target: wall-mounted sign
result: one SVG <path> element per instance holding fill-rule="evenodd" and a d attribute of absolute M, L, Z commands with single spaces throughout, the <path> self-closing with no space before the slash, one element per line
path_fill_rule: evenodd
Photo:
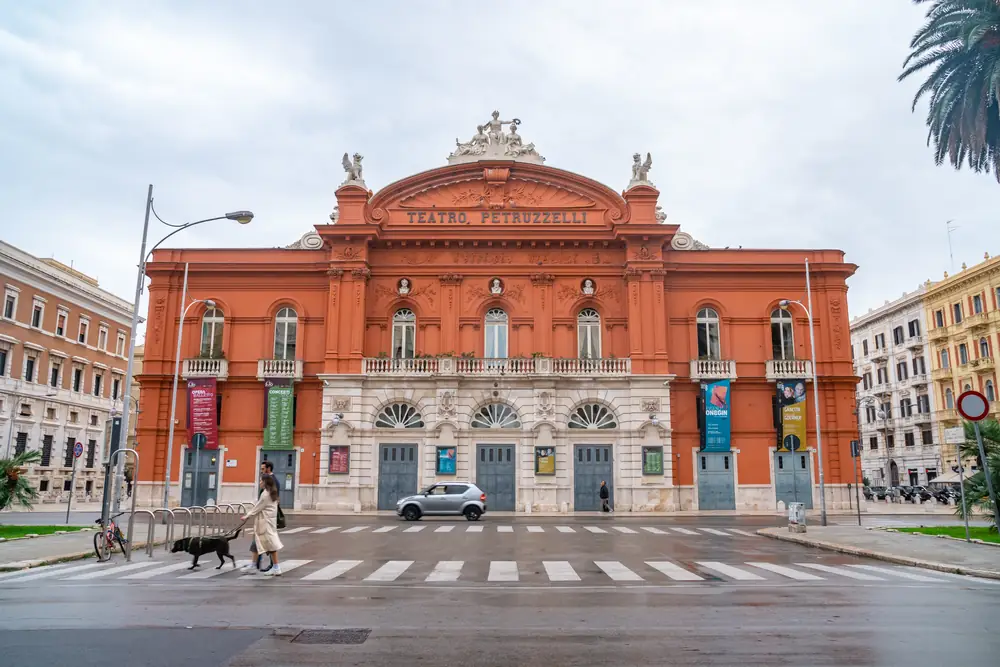
<path fill-rule="evenodd" d="M 229 468 L 233 468 L 237 467 L 237 459 L 226 459 L 225 462 L 225 467 Z"/>
<path fill-rule="evenodd" d="M 188 393 L 188 419 L 189 443 L 196 433 L 203 433 L 207 439 L 202 449 L 213 450 L 218 448 L 217 396 L 217 385 L 216 378 L 195 378 L 187 381 Z"/>
<path fill-rule="evenodd" d="M 437 474 L 451 475 L 456 474 L 456 467 L 457 451 L 455 447 L 437 447 Z"/>
<path fill-rule="evenodd" d="M 553 224 L 587 224 L 587 211 L 535 211 L 519 210 L 515 211 L 461 210 L 423 210 L 406 212 L 408 223 L 413 224 L 461 225 L 514 224 L 548 225 Z"/>
<path fill-rule="evenodd" d="M 535 473 L 538 475 L 555 475 L 556 470 L 555 451 L 555 447 L 535 447 Z"/>
<path fill-rule="evenodd" d="M 663 448 L 659 446 L 644 446 L 642 449 L 642 460 L 643 474 L 656 475 L 662 475 L 664 471 L 663 462 Z"/>
<path fill-rule="evenodd" d="M 806 393 L 806 385 L 804 380 L 786 380 L 776 382 L 777 397 L 781 416 L 782 438 L 778 451 L 807 451 Z"/>
<path fill-rule="evenodd" d="M 294 401 L 293 386 L 290 379 L 282 379 L 265 379 L 264 385 L 266 394 L 266 424 L 264 432 L 264 449 L 293 449 L 293 409 Z"/>
<path fill-rule="evenodd" d="M 329 451 L 329 457 L 328 474 L 345 474 L 349 473 L 349 446 L 341 445 L 339 446 L 330 446 Z"/>
<path fill-rule="evenodd" d="M 730 407 L 730 379 L 702 384 L 702 402 L 704 413 L 704 451 L 711 452 L 727 452 L 731 450 Z"/>

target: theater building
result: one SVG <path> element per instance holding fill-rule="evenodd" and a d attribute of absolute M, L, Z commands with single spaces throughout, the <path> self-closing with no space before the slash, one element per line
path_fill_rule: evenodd
<path fill-rule="evenodd" d="M 855 269 L 838 250 L 714 249 L 697 242 L 662 212 L 648 156 L 624 160 L 622 193 L 579 174 L 548 166 L 532 144 L 523 143 L 517 126 L 493 116 L 468 143 L 458 144 L 446 164 L 371 191 L 364 182 L 360 155 L 343 158 L 347 179 L 337 191 L 333 215 L 284 249 L 163 249 L 153 256 L 139 423 L 141 499 L 155 504 L 162 497 L 175 349 L 181 316 L 184 265 L 189 265 L 188 299 L 213 300 L 214 308 L 195 303 L 184 322 L 173 483 L 174 503 L 245 501 L 254 498 L 258 464 L 265 459 L 275 463 L 285 507 L 353 512 L 394 509 L 397 498 L 439 481 L 472 480 L 487 492 L 490 511 L 566 512 L 598 510 L 600 481 L 608 482 L 617 512 L 722 509 L 773 510 L 794 499 L 818 507 L 818 452 L 814 405 L 818 398 L 828 508 L 848 508 L 847 483 L 855 480 L 849 442 L 857 436 L 845 282 Z M 806 259 L 809 265 L 819 388 L 813 386 L 806 307 L 784 299 L 806 303 Z M 205 448 L 197 455 L 190 445 L 196 432 L 204 434 Z"/>

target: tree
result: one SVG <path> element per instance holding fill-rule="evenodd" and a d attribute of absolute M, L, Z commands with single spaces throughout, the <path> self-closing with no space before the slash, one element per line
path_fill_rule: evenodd
<path fill-rule="evenodd" d="M 926 21 L 910 42 L 911 51 L 904 64 L 899 80 L 931 67 L 930 74 L 914 96 L 913 110 L 923 96 L 930 95 L 927 118 L 929 146 L 933 139 L 935 163 L 941 165 L 946 159 L 958 170 L 964 162 L 976 172 L 992 172 L 1000 183 L 1000 0 L 913 0 L 917 3 L 933 2 L 926 15 Z"/>
<path fill-rule="evenodd" d="M 964 423 L 966 442 L 960 446 L 960 461 L 976 459 L 978 471 L 965 479 L 964 487 L 965 497 L 965 506 L 959 505 L 955 513 L 963 517 L 968 513 L 969 519 L 978 514 L 985 515 L 990 522 L 993 530 L 997 531 L 991 498 L 990 498 L 983 468 L 983 464 L 975 437 L 974 428 L 971 423 Z M 980 421 L 980 431 L 994 488 L 1000 490 L 1000 424 L 994 419 Z"/>
<path fill-rule="evenodd" d="M 27 479 L 22 476 L 23 468 L 30 464 L 38 462 L 41 458 L 41 453 L 37 450 L 30 450 L 16 455 L 10 459 L 0 459 L 0 511 L 7 509 L 15 505 L 30 509 L 38 497 L 38 491 L 30 485 Z"/>

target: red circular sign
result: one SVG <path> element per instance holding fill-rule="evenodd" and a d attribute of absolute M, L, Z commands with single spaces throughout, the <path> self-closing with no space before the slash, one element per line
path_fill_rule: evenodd
<path fill-rule="evenodd" d="M 958 397 L 957 408 L 960 414 L 966 419 L 970 421 L 979 421 L 985 418 L 989 411 L 989 402 L 983 394 L 976 391 L 970 390 L 964 392 Z"/>

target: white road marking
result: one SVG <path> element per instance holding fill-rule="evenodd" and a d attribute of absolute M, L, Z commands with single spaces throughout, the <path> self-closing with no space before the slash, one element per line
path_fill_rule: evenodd
<path fill-rule="evenodd" d="M 416 533 L 423 530 L 427 527 L 423 525 L 413 526 L 407 528 L 402 531 L 405 533 Z"/>
<path fill-rule="evenodd" d="M 516 561 L 491 561 L 488 577 L 488 581 L 513 582 L 519 581 L 519 574 Z"/>
<path fill-rule="evenodd" d="M 599 527 L 593 526 L 584 526 L 584 528 L 588 531 L 592 533 L 597 533 L 602 534 L 608 532 L 603 529 Z"/>
<path fill-rule="evenodd" d="M 670 527 L 670 531 L 671 530 L 687 535 L 698 535 L 698 533 L 694 531 L 685 528 L 677 527 Z"/>
<path fill-rule="evenodd" d="M 618 561 L 595 561 L 595 564 L 608 576 L 615 581 L 644 581 L 641 577 Z"/>
<path fill-rule="evenodd" d="M 280 562 L 280 568 L 283 575 L 292 570 L 312 562 L 312 560 L 284 560 Z M 263 572 L 256 575 L 243 575 L 244 577 L 257 576 L 263 576 Z"/>
<path fill-rule="evenodd" d="M 385 526 L 377 528 L 372 533 L 387 533 L 395 530 L 398 526 Z"/>
<path fill-rule="evenodd" d="M 342 575 L 364 562 L 360 560 L 338 560 L 333 563 L 303 577 L 302 580 L 317 581 L 326 581 L 334 579 Z"/>
<path fill-rule="evenodd" d="M 339 526 L 333 526 L 331 527 L 326 527 L 318 529 L 312 532 L 312 534 L 324 534 L 332 532 L 339 529 Z"/>
<path fill-rule="evenodd" d="M 395 580 L 409 568 L 413 563 L 413 561 L 404 561 L 390 560 L 363 580 L 365 581 L 380 582 L 390 582 Z"/>
<path fill-rule="evenodd" d="M 38 573 L 51 570 L 65 568 L 70 564 L 66 563 L 61 563 L 59 564 L 49 565 L 32 568 L 27 568 L 0 574 L 0 579 L 5 579 L 31 573 Z"/>
<path fill-rule="evenodd" d="M 580 578 L 568 561 L 543 561 L 543 564 L 550 581 L 580 581 Z"/>
<path fill-rule="evenodd" d="M 174 563 L 157 568 L 122 577 L 122 579 L 129 580 L 136 580 L 149 579 L 153 577 L 183 569 L 190 567 L 190 563 L 186 561 L 178 563 Z M 229 562 L 228 567 L 232 569 L 232 562 Z"/>
<path fill-rule="evenodd" d="M 625 527 L 621 527 L 615 526 L 614 529 L 622 533 L 627 534 L 637 534 L 637 531 L 633 530 L 633 529 Z"/>
<path fill-rule="evenodd" d="M 178 577 L 178 579 L 206 579 L 222 575 L 232 571 L 231 565 L 230 567 L 217 570 L 210 568 L 200 570 Z M 237 560 L 237 570 L 250 563 L 250 560 Z"/>
<path fill-rule="evenodd" d="M 458 580 L 465 561 L 439 561 L 432 572 L 426 577 L 425 581 L 430 582 L 449 582 Z"/>
<path fill-rule="evenodd" d="M 512 533 L 513 531 L 513 526 L 506 526 L 500 525 L 502 526 L 497 526 L 497 532 L 502 533 Z"/>
<path fill-rule="evenodd" d="M 152 560 L 146 562 L 132 563 L 121 565 L 115 567 L 107 566 L 103 569 L 70 576 L 63 579 L 68 581 L 96 579 L 107 576 L 120 574 L 149 567 L 155 564 Z M 215 554 L 208 554 L 213 556 Z"/>
<path fill-rule="evenodd" d="M 857 564 L 850 564 L 848 567 L 866 570 L 886 574 L 916 581 L 942 583 L 943 579 L 931 577 L 907 571 L 901 568 L 899 569 Z"/>
<path fill-rule="evenodd" d="M 655 527 L 642 527 L 642 530 L 646 531 L 653 534 L 666 534 L 665 531 Z"/>
<path fill-rule="evenodd" d="M 288 535 L 302 532 L 312 530 L 313 527 L 309 526 L 299 527 L 282 531 L 281 531 L 280 535 Z"/>
<path fill-rule="evenodd" d="M 527 532 L 532 533 L 543 533 L 544 529 L 540 526 L 527 526 Z"/>
<path fill-rule="evenodd" d="M 723 531 L 711 528 L 700 528 L 700 530 L 706 533 L 722 536 L 728 537 L 730 535 Z"/>
<path fill-rule="evenodd" d="M 808 581 L 812 581 L 823 580 L 824 578 L 812 574 L 800 572 L 791 568 L 764 562 L 748 562 L 745 564 L 781 575 L 795 580 Z"/>
<path fill-rule="evenodd" d="M 837 567 L 814 563 L 796 563 L 797 566 L 811 569 L 838 575 L 857 580 L 868 581 L 884 581 L 883 578 L 859 572 L 855 572 L 844 567 Z"/>
<path fill-rule="evenodd" d="M 744 536 L 753 537 L 758 537 L 757 534 L 739 529 L 732 528 L 727 529 L 732 533 Z"/>
<path fill-rule="evenodd" d="M 14 580 L 17 583 L 47 578 L 53 576 L 59 576 L 71 572 L 81 572 L 107 565 L 103 563 L 92 563 L 84 565 L 78 565 L 66 568 L 53 569 L 27 575 Z"/>
<path fill-rule="evenodd" d="M 703 577 L 687 570 L 674 563 L 667 561 L 646 561 L 646 564 L 652 567 L 673 580 L 686 581 L 698 581 L 703 580 Z"/>
<path fill-rule="evenodd" d="M 484 530 L 484 526 L 480 525 L 476 525 L 472 526 L 469 526 L 466 530 L 467 533 L 482 533 Z"/>
<path fill-rule="evenodd" d="M 369 527 L 366 524 L 361 526 L 354 526 L 345 530 L 341 533 L 356 533 L 364 530 Z"/>
<path fill-rule="evenodd" d="M 433 531 L 436 533 L 445 533 L 450 532 L 454 530 L 454 526 L 450 525 L 440 526 Z"/>
<path fill-rule="evenodd" d="M 745 571 L 735 567 L 718 562 L 695 561 L 701 566 L 737 580 L 744 581 L 763 581 L 765 578 L 753 573 Z"/>
<path fill-rule="evenodd" d="M 557 531 L 561 533 L 574 533 L 576 532 L 572 527 L 566 526 L 556 526 Z"/>

